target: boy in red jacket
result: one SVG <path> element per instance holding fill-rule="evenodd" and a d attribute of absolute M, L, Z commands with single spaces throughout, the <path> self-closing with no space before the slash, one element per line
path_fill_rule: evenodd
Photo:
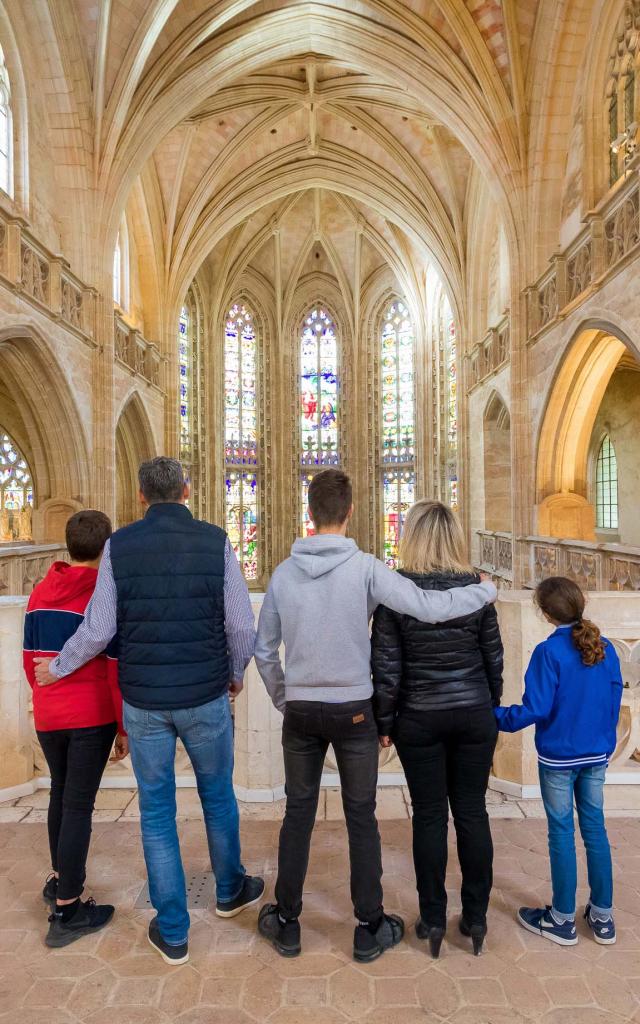
<path fill-rule="evenodd" d="M 48 827 L 53 873 L 44 887 L 43 896 L 52 911 L 46 945 L 59 948 L 102 928 L 111 920 L 115 907 L 79 899 L 83 892 L 95 797 L 115 739 L 114 760 L 121 760 L 128 753 L 128 741 L 122 726 L 122 702 L 117 679 L 117 656 L 109 649 L 66 678 L 44 688 L 36 684 L 34 658 L 55 656 L 79 627 L 95 587 L 101 554 L 112 529 L 108 516 L 96 510 L 83 510 L 70 517 L 66 527 L 66 544 L 72 563 L 55 562 L 30 596 L 26 613 L 23 656 L 25 673 L 33 691 L 33 707 L 36 732 L 49 767 L 51 779 Z"/>

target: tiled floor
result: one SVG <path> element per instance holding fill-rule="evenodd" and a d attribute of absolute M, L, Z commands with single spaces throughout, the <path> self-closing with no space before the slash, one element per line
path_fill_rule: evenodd
<path fill-rule="evenodd" d="M 86 1022 L 92 1024 L 253 1024 L 334 1024 L 356 1020 L 390 1024 L 516 1024 L 533 1020 L 551 1024 L 617 1024 L 640 1020 L 640 821 L 617 818 L 609 823 L 616 866 L 619 943 L 610 949 L 595 945 L 581 925 L 579 946 L 563 950 L 519 929 L 512 917 L 521 902 L 540 902 L 548 897 L 545 823 L 534 818 L 515 820 L 501 819 L 492 821 L 496 849 L 495 882 L 486 955 L 475 960 L 455 930 L 459 877 L 453 849 L 450 865 L 451 925 L 440 961 L 432 962 L 412 931 L 416 912 L 409 821 L 382 821 L 387 907 L 404 915 L 409 925 L 406 942 L 370 966 L 355 966 L 350 955 L 352 932 L 347 874 L 348 858 L 343 823 L 326 821 L 317 825 L 305 898 L 302 957 L 284 961 L 255 934 L 256 911 L 225 922 L 201 910 L 193 914 L 190 964 L 168 969 L 145 941 L 149 913 L 131 909 L 145 878 L 136 821 L 96 822 L 89 876 L 92 894 L 117 904 L 117 916 L 107 931 L 59 952 L 49 952 L 42 943 L 47 917 L 38 892 L 47 869 L 45 826 L 36 822 L 3 823 L 0 837 L 0 1022 L 51 1024 Z M 244 858 L 249 871 L 264 874 L 270 891 L 273 883 L 278 823 L 245 818 L 243 825 Z M 190 819 L 180 824 L 184 860 L 193 872 L 208 868 L 202 824 Z M 582 869 L 580 899 L 585 897 Z"/>

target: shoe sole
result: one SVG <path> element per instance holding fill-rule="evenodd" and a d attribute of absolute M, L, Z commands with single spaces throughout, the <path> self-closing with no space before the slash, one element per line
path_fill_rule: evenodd
<path fill-rule="evenodd" d="M 147 934 L 148 942 L 156 952 L 160 955 L 164 962 L 170 966 L 178 966 L 187 963 L 189 959 L 189 952 L 183 958 L 171 958 L 164 953 L 153 941 L 150 935 Z"/>
<path fill-rule="evenodd" d="M 534 934 L 547 939 L 559 945 L 568 946 L 572 946 L 578 944 L 578 937 L 571 939 L 566 939 L 535 927 L 523 920 L 518 913 L 517 918 L 520 925 L 526 930 Z"/>
<path fill-rule="evenodd" d="M 611 945 L 616 943 L 618 937 L 608 938 L 603 938 L 599 937 L 594 933 L 592 932 L 593 937 L 595 942 L 600 945 Z"/>
<path fill-rule="evenodd" d="M 102 930 L 110 924 L 113 918 L 113 914 L 109 919 L 100 926 L 85 927 L 61 936 L 46 936 L 45 943 L 49 948 L 63 948 L 86 936 L 94 934 Z"/>
<path fill-rule="evenodd" d="M 264 893 L 264 887 L 262 892 L 252 900 L 232 910 L 227 911 L 220 910 L 217 906 L 215 912 L 216 916 L 227 919 L 235 917 L 244 911 L 244 910 L 254 906 L 262 900 Z"/>

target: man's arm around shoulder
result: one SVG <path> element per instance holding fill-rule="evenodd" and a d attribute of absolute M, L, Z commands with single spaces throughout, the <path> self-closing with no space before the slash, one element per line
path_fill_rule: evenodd
<path fill-rule="evenodd" d="M 374 563 L 372 579 L 372 596 L 376 605 L 382 604 L 401 614 L 407 614 L 421 621 L 434 623 L 460 618 L 478 611 L 487 604 L 497 600 L 497 591 L 495 586 L 490 580 L 484 580 L 480 583 L 443 591 L 424 591 L 407 578 L 390 569 L 377 558 Z"/>

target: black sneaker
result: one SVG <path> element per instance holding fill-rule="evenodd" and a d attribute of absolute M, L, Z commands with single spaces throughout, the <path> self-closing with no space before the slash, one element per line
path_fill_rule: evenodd
<path fill-rule="evenodd" d="M 281 956 L 290 958 L 298 956 L 301 951 L 301 932 L 299 920 L 284 920 L 279 914 L 277 904 L 267 904 L 260 909 L 258 921 L 258 930 L 274 947 Z"/>
<path fill-rule="evenodd" d="M 149 924 L 148 935 L 148 941 L 167 964 L 174 966 L 185 964 L 189 959 L 188 942 L 178 945 L 172 945 L 165 942 L 160 933 L 157 923 L 157 918 L 154 917 Z"/>
<path fill-rule="evenodd" d="M 371 932 L 368 926 L 359 924 L 355 927 L 353 956 L 356 961 L 366 963 L 377 959 L 388 949 L 398 944 L 404 936 L 404 922 L 399 916 L 384 914 L 375 932 Z"/>
<path fill-rule="evenodd" d="M 265 886 L 263 878 L 246 875 L 244 879 L 243 886 L 239 894 L 234 900 L 228 901 L 217 901 L 216 906 L 216 915 L 223 918 L 233 918 L 245 909 L 259 902 L 263 895 Z"/>
<path fill-rule="evenodd" d="M 49 918 L 50 927 L 45 940 L 46 945 L 53 948 L 60 948 L 68 945 L 87 935 L 92 934 L 104 928 L 112 919 L 115 908 L 110 905 L 97 905 L 92 898 L 84 902 L 79 901 L 74 914 L 68 921 L 63 921 L 62 913 L 58 910 L 54 911 Z"/>
<path fill-rule="evenodd" d="M 54 874 L 51 874 L 47 879 L 42 892 L 44 903 L 49 906 L 52 913 L 55 912 L 58 886 L 58 880 Z"/>

